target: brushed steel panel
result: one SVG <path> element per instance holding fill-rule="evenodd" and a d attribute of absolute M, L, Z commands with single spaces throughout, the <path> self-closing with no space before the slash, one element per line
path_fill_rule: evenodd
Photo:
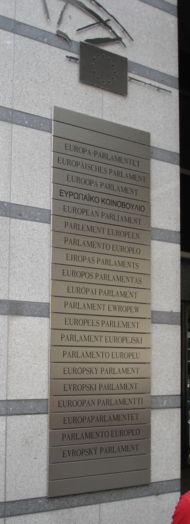
<path fill-rule="evenodd" d="M 116 411 L 95 411 L 91 412 L 85 411 L 76 412 L 54 413 L 50 413 L 50 429 L 72 428 L 73 430 L 84 427 L 88 426 L 88 428 L 98 426 L 98 427 L 126 425 L 137 424 L 150 424 L 150 409 L 118 410 L 116 407 Z"/>
<path fill-rule="evenodd" d="M 125 173 L 126 168 L 130 172 L 134 172 L 134 181 L 137 186 L 149 186 L 150 183 L 149 172 L 145 167 L 149 166 L 149 163 L 145 163 L 140 164 L 140 160 L 143 160 L 145 150 L 150 156 L 150 151 L 149 146 L 143 146 L 134 142 L 128 141 L 120 145 L 125 147 L 125 151 L 123 154 L 110 148 L 109 141 L 109 137 L 107 137 L 108 148 L 102 147 L 100 137 L 99 146 L 90 145 L 89 143 L 85 143 L 80 140 L 72 140 L 68 138 L 63 138 L 56 136 L 53 139 L 53 149 L 54 153 L 57 153 L 56 160 L 56 164 L 59 163 L 59 168 L 68 166 L 70 171 L 72 165 L 75 166 L 73 170 L 74 171 L 80 172 L 80 167 L 72 161 L 72 158 L 81 160 L 80 166 L 91 174 L 104 178 L 104 173 L 109 174 L 109 179 L 112 179 L 112 175 L 117 180 L 124 177 L 119 172 L 120 168 Z M 135 173 L 142 173 L 146 177 L 136 177 Z M 71 162 L 62 161 L 64 157 L 67 158 L 71 157 Z M 56 128 L 61 125 L 63 129 L 65 124 L 55 124 Z M 133 179 L 132 176 L 129 176 L 128 182 Z M 67 130 L 70 135 L 70 128 L 68 125 Z M 91 166 L 91 162 L 94 167 L 88 167 L 87 163 Z M 61 133 L 59 129 L 57 133 Z M 117 175 L 117 167 L 119 167 Z M 95 162 L 97 167 L 95 169 Z"/>
<path fill-rule="evenodd" d="M 52 264 L 52 279 L 66 281 L 90 283 L 97 284 L 101 284 L 122 286 L 139 288 L 144 289 L 150 289 L 150 275 L 134 273 L 130 273 L 125 271 L 119 271 L 112 269 L 99 269 L 84 267 L 85 266 L 72 267 L 66 264 L 65 265 L 57 264 Z M 116 311 L 115 309 L 114 314 L 115 316 Z M 101 312 L 102 314 L 102 307 Z"/>
<path fill-rule="evenodd" d="M 72 234 L 74 233 L 80 235 L 80 234 L 89 235 L 93 237 L 111 238 L 113 240 L 118 240 L 129 243 L 133 242 L 137 244 L 150 244 L 150 230 L 147 231 L 138 229 L 133 229 L 116 225 L 117 226 L 112 226 L 96 222 L 92 222 L 83 220 L 76 220 L 72 218 L 57 217 L 56 215 L 53 215 L 52 220 L 52 227 L 53 231 L 60 231 L 68 234 Z"/>
<path fill-rule="evenodd" d="M 128 167 L 114 164 L 104 163 L 92 160 L 85 160 L 81 158 L 77 157 L 73 157 L 64 153 L 53 151 L 53 167 L 59 170 L 63 170 L 67 172 L 67 173 L 72 172 L 71 173 L 75 172 L 86 175 L 92 175 L 95 179 L 100 176 L 104 178 L 104 179 L 113 180 L 136 185 L 138 187 L 142 187 L 149 188 L 150 184 L 150 174 L 149 170 L 145 171 L 135 166 L 135 161 L 134 163 L 132 158 Z"/>
<path fill-rule="evenodd" d="M 120 165 L 129 167 L 129 158 L 133 158 L 135 163 L 133 167 L 136 167 L 137 159 L 139 159 L 138 168 L 140 165 L 140 160 L 149 160 L 150 156 L 150 149 L 149 145 L 142 144 L 125 139 L 120 138 L 102 133 L 98 133 L 95 131 L 83 128 L 80 128 L 80 133 L 77 127 L 65 123 L 55 122 L 54 125 L 54 131 L 53 150 L 63 154 L 66 150 L 69 154 L 73 153 L 65 148 L 64 140 L 66 139 L 68 143 L 76 142 L 80 147 L 80 143 L 85 148 L 89 148 L 89 155 L 83 153 L 83 158 L 89 159 L 90 158 L 98 159 L 106 161 L 107 160 L 110 164 L 117 163 Z M 77 150 L 74 155 L 80 156 Z"/>
<path fill-rule="evenodd" d="M 62 446 L 70 444 L 77 444 L 99 442 L 118 441 L 125 441 L 133 439 L 146 439 L 150 438 L 150 425 L 130 425 L 128 426 L 120 426 L 116 427 L 114 426 L 104 427 L 100 428 L 100 427 L 76 429 L 75 430 L 71 429 L 51 430 L 50 433 L 50 447 L 58 446 Z"/>
<path fill-rule="evenodd" d="M 101 176 L 101 173 L 98 177 L 98 172 L 95 177 L 94 174 L 83 174 L 79 172 L 70 171 L 65 169 L 57 168 L 54 167 L 53 172 L 53 180 L 54 184 L 62 185 L 66 187 L 71 185 L 76 188 L 83 189 L 87 189 L 92 191 L 96 191 L 105 194 L 106 192 L 110 194 L 126 196 L 128 198 L 134 198 L 138 200 L 145 201 L 150 201 L 150 191 L 148 187 L 144 187 L 136 185 L 130 183 L 126 183 L 120 180 L 112 180 L 112 176 L 105 178 Z M 113 170 L 110 165 L 106 170 L 111 174 Z M 141 177 L 137 177 L 136 176 L 137 180 Z"/>
<path fill-rule="evenodd" d="M 49 497 L 61 496 L 74 494 L 81 493 L 85 493 L 124 487 L 137 486 L 151 483 L 150 482 L 150 468 L 139 471 L 141 470 L 128 472 L 129 473 L 124 472 L 100 475 L 83 477 L 80 478 L 80 483 L 78 478 L 61 480 L 49 481 L 48 493 Z"/>
<path fill-rule="evenodd" d="M 150 365 L 143 363 L 135 364 L 137 363 L 115 364 L 102 364 L 87 363 L 81 364 L 77 362 L 75 363 L 51 363 L 50 372 L 50 379 L 60 379 L 69 380 L 69 384 L 71 384 L 71 379 L 78 379 L 80 378 L 85 379 L 88 381 L 95 378 L 98 379 L 114 379 L 113 386 L 115 383 L 115 379 L 126 378 L 124 379 L 137 378 L 144 378 L 150 376 Z"/>
<path fill-rule="evenodd" d="M 120 471 L 124 471 L 128 472 L 132 471 L 138 467 L 138 470 L 148 468 L 150 465 L 150 456 L 148 454 L 135 457 L 131 456 L 114 459 L 97 459 L 93 461 L 87 460 L 80 462 L 75 462 L 50 464 L 49 471 L 49 476 L 50 480 L 62 479 L 75 477 L 80 476 L 82 477 L 87 475 L 91 476 L 96 475 L 103 473 L 104 474 L 108 473 L 108 474 Z"/>
<path fill-rule="evenodd" d="M 111 301 L 135 303 L 141 303 L 150 304 L 150 290 L 144 289 L 133 288 L 121 286 L 111 286 L 76 282 L 68 281 L 66 282 L 54 280 L 52 283 L 52 296 L 56 297 L 73 298 L 77 299 L 82 298 L 87 300 L 92 299 L 99 301 L 106 299 L 106 300 Z M 141 262 L 139 261 L 138 266 L 138 270 Z M 144 262 L 144 268 L 146 267 Z"/>
<path fill-rule="evenodd" d="M 109 255 L 116 255 L 122 257 L 127 257 L 145 259 L 150 259 L 150 246 L 139 244 L 129 243 L 117 241 L 113 241 L 113 242 L 109 239 L 92 238 L 88 236 L 69 234 L 61 232 L 53 232 L 53 236 L 52 243 L 53 247 L 69 249 L 76 250 L 81 252 L 85 252 L 98 253 Z"/>
<path fill-rule="evenodd" d="M 103 317 L 109 315 L 115 318 L 119 317 L 136 318 L 150 318 L 151 314 L 150 305 L 135 303 L 112 302 L 106 301 L 88 300 L 88 302 L 84 299 L 80 299 L 57 297 L 52 297 L 51 306 L 51 311 L 55 313 L 59 313 L 88 314 L 86 313 L 94 314 L 99 313 Z"/>
<path fill-rule="evenodd" d="M 111 164 L 115 164 L 128 167 L 132 167 L 140 169 L 146 172 L 149 168 L 150 150 L 149 145 L 146 145 L 113 136 L 87 129 L 80 128 L 80 133 L 77 127 L 65 123 L 55 122 L 54 125 L 54 130 L 53 151 L 65 153 L 65 149 L 63 139 L 65 139 L 69 142 L 78 142 L 78 143 L 91 148 L 91 158 L 107 161 Z M 85 155 L 86 158 L 89 159 L 89 155 Z"/>
<path fill-rule="evenodd" d="M 88 220 L 92 222 L 100 222 L 106 224 L 123 226 L 140 229 L 150 229 L 150 217 L 134 214 L 132 214 L 113 209 L 109 210 L 104 207 L 92 206 L 87 205 L 78 203 L 66 202 L 55 200 L 53 203 L 53 214 L 61 217 L 83 219 Z"/>
<path fill-rule="evenodd" d="M 54 138 L 53 167 L 57 169 L 65 170 L 68 172 L 76 172 L 87 175 L 101 176 L 110 180 L 113 176 L 115 181 L 119 179 L 122 181 L 131 183 L 131 181 L 136 182 L 137 186 L 149 187 L 150 180 L 149 171 L 149 165 L 150 161 L 135 157 L 130 156 L 126 157 L 126 164 L 119 161 L 112 161 L 108 159 L 106 163 L 81 158 L 72 156 L 58 151 L 61 143 L 61 139 Z"/>
<path fill-rule="evenodd" d="M 65 249 L 53 248 L 52 259 L 53 263 L 64 264 L 69 264 L 76 266 L 87 266 L 89 269 L 94 268 L 101 268 L 105 269 L 105 266 L 108 270 L 129 271 L 138 273 L 140 272 L 150 275 L 150 260 L 143 260 L 135 258 L 127 257 L 121 257 L 103 254 L 90 253 L 86 252 L 80 252 L 76 250 L 67 250 Z M 117 289 L 116 292 L 117 295 Z"/>
<path fill-rule="evenodd" d="M 122 142 L 119 147 L 122 148 L 122 152 L 110 148 L 109 137 L 103 137 L 107 143 L 107 149 L 101 143 L 102 133 L 99 137 L 96 133 L 96 140 L 99 145 L 89 144 L 89 140 L 87 143 L 83 142 L 79 136 L 77 140 L 73 140 L 69 138 L 62 138 L 60 135 L 60 127 L 61 125 L 63 130 L 66 125 L 55 123 L 56 128 L 56 132 L 53 139 L 53 151 L 62 156 L 66 155 L 70 157 L 81 159 L 85 162 L 96 162 L 100 165 L 105 166 L 115 166 L 116 165 L 120 167 L 124 170 L 127 168 L 139 172 L 140 165 L 144 174 L 144 165 L 147 166 L 148 164 L 140 164 L 140 160 L 150 157 L 150 151 L 149 146 L 145 146 L 129 141 Z M 68 126 L 67 127 L 68 136 L 73 132 L 72 127 Z M 141 179 L 137 178 L 136 182 L 141 184 Z M 99 174 L 104 175 L 103 167 Z M 110 170 L 110 180 L 113 174 Z M 125 149 L 125 152 L 123 152 L 123 144 Z M 150 174 L 148 169 L 146 174 Z M 121 141 L 117 141 L 118 145 Z M 143 183 L 142 186 L 147 184 Z M 76 137 L 76 130 L 75 135 Z M 148 182 L 148 175 L 147 180 Z"/>
<path fill-rule="evenodd" d="M 150 362 L 150 349 L 126 349 L 122 350 L 118 348 L 119 349 L 114 350 L 108 349 L 109 350 L 102 349 L 88 348 L 82 349 L 84 348 L 57 347 L 52 346 L 50 352 L 50 358 L 51 362 L 77 362 L 78 364 L 81 362 L 91 362 L 89 363 L 103 362 L 107 363 L 112 362 L 118 363 L 125 362 Z"/>
<path fill-rule="evenodd" d="M 149 481 L 150 473 L 150 364 L 150 251 L 150 159 L 149 134 L 66 111 L 55 110 L 55 117 L 53 146 L 54 152 L 52 238 L 53 253 L 52 272 L 50 397 L 50 461 L 49 476 L 49 496 L 55 496 L 118 487 L 143 484 Z"/>
<path fill-rule="evenodd" d="M 54 121 L 57 122 L 66 123 L 70 125 L 76 126 L 77 128 L 83 128 L 94 131 L 107 134 L 107 135 L 116 136 L 125 140 L 128 140 L 143 144 L 150 145 L 150 133 L 137 129 L 132 128 L 124 125 L 115 123 L 102 119 L 95 117 L 88 116 L 84 113 L 74 112 L 73 111 L 55 106 L 54 109 Z"/>
<path fill-rule="evenodd" d="M 60 186 L 54 183 L 53 188 L 53 214 L 55 214 L 56 208 L 56 200 L 59 200 L 65 203 L 75 203 L 89 205 L 93 207 L 102 207 L 110 209 L 118 210 L 125 213 L 126 212 L 137 215 L 148 216 L 150 215 L 150 202 L 143 202 L 133 199 L 126 198 L 121 196 L 119 197 L 107 194 L 108 193 L 100 193 L 93 191 L 94 192 L 84 189 L 78 189 L 72 186 Z"/>
<path fill-rule="evenodd" d="M 102 376 L 97 377 L 97 379 L 92 378 L 84 380 L 79 379 L 75 376 L 68 380 L 62 380 L 63 377 L 55 377 L 55 367 L 54 370 L 54 374 L 51 370 L 51 376 L 50 391 L 52 395 L 71 395 L 76 396 L 77 392 L 80 395 L 89 395 L 87 402 L 86 399 L 78 401 L 77 406 L 83 408 L 83 404 L 88 405 L 92 408 L 96 406 L 103 405 L 105 402 L 105 407 L 112 404 L 112 400 L 104 400 L 103 395 L 122 395 L 129 394 L 146 393 L 150 392 L 150 382 L 149 378 L 150 374 L 150 366 L 147 364 L 139 364 L 140 372 L 137 378 L 134 373 L 130 379 L 129 375 L 130 373 L 124 375 L 124 373 L 113 380 L 113 378 L 108 379 L 102 378 Z M 51 364 L 51 368 L 56 365 L 57 374 L 60 375 L 59 364 Z M 100 395 L 102 399 L 94 399 L 94 395 Z M 114 399 L 114 403 L 120 404 L 119 400 Z M 75 405 L 75 400 L 74 398 L 70 404 Z M 139 369 L 137 367 L 133 370 L 137 373 Z M 67 405 L 67 402 L 63 402 L 63 405 Z M 93 399 L 89 396 L 93 394 Z M 105 370 L 106 366 L 104 366 Z"/>
<path fill-rule="evenodd" d="M 63 171 L 70 173 L 76 172 L 82 175 L 88 175 L 92 176 L 96 181 L 96 177 L 103 177 L 104 179 L 113 180 L 117 182 L 129 183 L 138 187 L 142 187 L 149 188 L 150 184 L 150 172 L 145 172 L 137 169 L 133 166 L 131 160 L 131 166 L 127 167 L 118 166 L 111 163 L 111 164 L 104 163 L 92 160 L 84 160 L 78 157 L 77 158 L 61 153 L 54 151 L 53 154 L 53 165 L 54 169 Z"/>
<path fill-rule="evenodd" d="M 66 330 L 70 329 L 77 330 L 98 331 L 103 331 L 107 330 L 112 331 L 116 333 L 120 332 L 133 333 L 150 333 L 150 329 L 151 325 L 150 319 L 130 318 L 115 318 L 111 316 L 103 316 L 105 317 L 94 315 L 81 315 L 56 313 L 52 313 L 51 318 L 51 325 L 52 329 L 64 329 Z"/>
<path fill-rule="evenodd" d="M 92 444 L 87 444 L 76 446 L 64 446 L 50 447 L 49 453 L 49 457 L 50 463 L 76 461 L 80 461 L 85 459 L 85 458 L 90 460 L 94 459 L 114 457 L 133 455 L 139 455 L 148 453 L 150 450 L 150 442 L 147 438 L 143 440 L 137 440 L 113 442 L 102 443 Z"/>
<path fill-rule="evenodd" d="M 90 347 L 106 347 L 119 348 L 117 347 L 126 348 L 145 348 L 150 347 L 150 337 L 148 334 L 124 333 L 95 332 L 90 332 L 80 331 L 80 332 L 69 330 L 65 331 L 61 330 L 51 330 L 51 344 L 53 345 L 79 347 L 77 346 Z"/>
<path fill-rule="evenodd" d="M 95 395 L 87 390 L 85 392 L 86 383 L 84 386 L 84 391 L 80 390 L 77 397 L 77 391 L 75 390 L 72 395 L 72 383 L 71 386 L 71 391 L 65 391 L 65 384 L 59 380 L 50 381 L 51 394 L 57 395 L 50 398 L 50 411 L 59 413 L 64 412 L 80 411 L 84 410 L 92 412 L 94 410 L 100 411 L 118 409 L 118 410 L 137 409 L 146 409 L 150 407 L 150 395 L 146 393 L 137 394 L 138 390 L 148 392 L 150 391 L 150 384 L 148 380 L 144 381 L 142 378 L 141 383 L 137 382 L 133 384 L 132 380 L 130 381 L 128 389 L 126 384 L 126 390 L 118 392 L 118 394 L 113 395 L 114 391 L 106 392 L 95 396 Z M 125 385 L 127 381 L 121 381 L 120 379 L 119 386 Z M 135 395 L 131 386 L 136 386 Z M 64 396 L 64 392 L 70 395 L 71 396 Z M 86 398 L 85 394 L 89 395 Z M 105 386 L 105 381 L 103 385 Z"/>

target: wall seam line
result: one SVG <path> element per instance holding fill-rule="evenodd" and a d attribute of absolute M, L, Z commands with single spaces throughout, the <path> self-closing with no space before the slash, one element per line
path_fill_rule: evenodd
<path fill-rule="evenodd" d="M 41 208 L 36 207 L 27 205 L 14 203 L 10 202 L 0 201 L 0 216 L 20 220 L 27 220 L 27 221 L 49 224 L 51 223 L 51 209 Z M 180 244 L 180 231 L 167 229 L 163 228 L 159 228 L 151 227 L 151 240 L 162 241 L 167 243 L 171 243 Z"/>
<path fill-rule="evenodd" d="M 40 317 L 49 318 L 50 314 L 50 302 L 31 301 L 27 301 L 8 299 L 0 299 L 0 315 L 10 315 L 36 317 Z M 180 311 L 169 311 L 151 310 L 151 319 L 153 324 L 176 325 L 180 325 Z"/>
<path fill-rule="evenodd" d="M 24 38 L 31 39 L 39 43 L 52 46 L 59 49 L 73 53 L 79 55 L 79 47 L 80 43 L 76 41 L 71 40 L 69 44 L 60 39 L 56 34 L 47 31 L 9 18 L 2 15 L 0 15 L 0 30 L 2 30 L 13 33 Z M 128 70 L 140 76 L 145 77 L 154 81 L 173 88 L 178 90 L 178 77 L 136 62 L 129 60 L 128 63 Z"/>
<path fill-rule="evenodd" d="M 4 106 L 0 106 L 0 121 L 2 121 L 29 128 L 50 133 L 52 132 L 52 119 L 42 116 L 29 113 L 15 109 L 12 109 Z M 162 161 L 168 163 L 174 164 L 179 166 L 179 153 L 175 151 L 168 150 L 152 145 L 150 148 L 151 158 L 155 160 Z"/>
<path fill-rule="evenodd" d="M 177 5 L 172 4 L 164 0 L 138 0 L 141 2 L 151 7 L 156 8 L 171 15 L 176 17 L 178 16 L 177 11 Z"/>
<path fill-rule="evenodd" d="M 42 497 L 31 499 L 8 501 L 6 503 L 0 503 L 0 517 L 6 518 L 16 516 L 27 514 L 34 514 L 71 508 L 118 501 L 136 499 L 144 497 L 149 497 L 173 493 L 180 492 L 180 479 L 175 479 L 153 482 L 147 486 L 117 489 L 117 490 L 104 491 L 96 493 L 81 495 L 61 497 L 50 499 L 46 497 Z"/>
<path fill-rule="evenodd" d="M 0 416 L 4 417 L 15 416 L 40 415 L 48 415 L 48 399 L 9 399 L 0 401 Z M 164 409 L 176 409 L 180 408 L 181 402 L 181 396 L 182 395 L 177 394 L 166 395 L 151 395 L 151 410 Z"/>

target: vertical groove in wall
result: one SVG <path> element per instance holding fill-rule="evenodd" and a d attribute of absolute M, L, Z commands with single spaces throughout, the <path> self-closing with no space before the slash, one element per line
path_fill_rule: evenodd
<path fill-rule="evenodd" d="M 5 480 L 4 478 L 5 486 L 5 504 L 7 499 L 7 471 L 8 441 L 8 420 L 6 416 L 5 445 Z M 8 373 L 9 355 L 9 347 L 10 325 L 10 318 L 8 315 L 7 320 L 7 351 L 6 374 L 6 400 L 8 397 L 8 388 L 9 384 L 8 383 L 9 377 Z M 11 252 L 11 221 L 9 217 L 9 244 L 8 267 L 8 301 L 10 297 L 10 274 Z M 12 61 L 13 59 L 12 70 L 12 109 L 14 106 L 14 84 L 15 62 L 15 35 L 13 35 L 13 54 Z M 12 179 L 12 170 L 13 148 L 13 126 L 11 122 L 11 148 L 10 171 L 10 200 L 11 202 Z M 14 7 L 14 21 L 16 16 L 16 0 L 15 0 Z"/>

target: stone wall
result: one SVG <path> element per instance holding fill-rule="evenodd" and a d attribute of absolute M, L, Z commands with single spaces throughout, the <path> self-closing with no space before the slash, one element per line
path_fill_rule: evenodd
<path fill-rule="evenodd" d="M 103 4 L 119 18 L 133 36 L 135 42 L 127 44 L 127 51 L 117 45 L 110 47 L 110 51 L 127 55 L 129 62 L 129 75 L 163 89 L 129 80 L 129 95 L 125 98 L 79 83 L 79 65 L 67 61 L 68 48 L 54 36 L 60 5 L 53 0 L 48 0 L 51 17 L 50 23 L 46 20 L 40 0 L 0 0 L 0 156 L 1 160 L 0 193 L 0 258 L 1 262 L 0 283 L 0 322 L 1 338 L 0 347 L 0 420 L 0 524 L 46 524 L 50 523 L 105 524 L 139 524 L 143 521 L 155 524 L 170 522 L 172 512 L 179 495 L 180 461 L 180 413 L 179 404 L 180 382 L 180 296 L 179 193 L 179 153 L 177 33 L 176 0 L 102 0 Z M 55 499 L 47 499 L 48 437 L 48 403 L 49 321 L 51 243 L 50 233 L 51 183 L 51 120 L 54 105 L 151 132 L 151 173 L 152 323 L 152 423 L 151 484 L 144 487 Z M 76 43 L 76 28 L 90 21 L 84 14 L 69 8 L 66 20 L 68 33 Z M 73 48 L 78 54 L 78 44 L 74 43 Z"/>

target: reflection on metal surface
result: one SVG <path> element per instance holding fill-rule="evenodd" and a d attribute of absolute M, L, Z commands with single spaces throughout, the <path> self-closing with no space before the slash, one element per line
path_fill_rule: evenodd
<path fill-rule="evenodd" d="M 56 496 L 138 485 L 149 482 L 150 474 L 150 324 L 151 320 L 150 303 L 150 196 L 149 149 L 147 133 L 134 130 L 55 108 L 53 150 L 52 247 L 52 275 L 50 381 L 50 413 L 49 496 Z"/>

